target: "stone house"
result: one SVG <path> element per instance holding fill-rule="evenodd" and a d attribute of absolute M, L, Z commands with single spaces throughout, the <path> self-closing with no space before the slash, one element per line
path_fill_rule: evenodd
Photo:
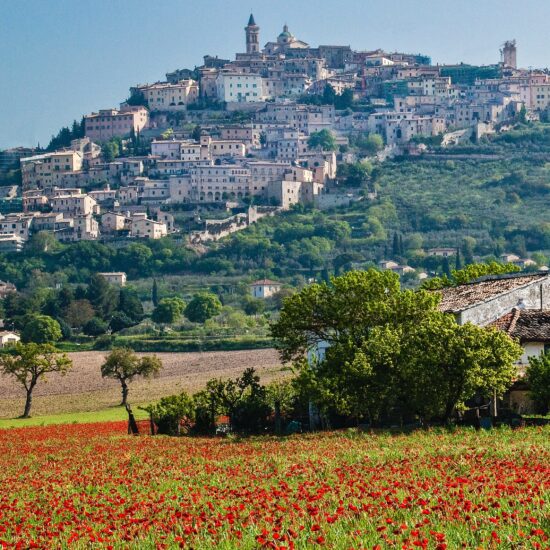
<path fill-rule="evenodd" d="M 267 279 L 262 279 L 254 282 L 250 285 L 251 293 L 252 297 L 264 299 L 272 296 L 281 290 L 282 284 L 278 282 Z"/>

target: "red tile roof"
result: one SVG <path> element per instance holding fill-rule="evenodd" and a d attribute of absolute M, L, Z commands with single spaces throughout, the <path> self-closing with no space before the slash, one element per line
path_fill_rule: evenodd
<path fill-rule="evenodd" d="M 525 310 L 514 308 L 512 311 L 504 315 L 489 325 L 495 327 L 508 333 L 511 337 L 516 338 L 521 342 L 550 342 L 550 310 Z"/>
<path fill-rule="evenodd" d="M 456 313 L 485 302 L 516 289 L 533 284 L 549 277 L 548 273 L 533 273 L 535 274 L 493 277 L 478 281 L 453 287 L 446 288 L 441 290 L 442 295 L 442 299 L 439 305 L 440 310 L 445 312 Z"/>

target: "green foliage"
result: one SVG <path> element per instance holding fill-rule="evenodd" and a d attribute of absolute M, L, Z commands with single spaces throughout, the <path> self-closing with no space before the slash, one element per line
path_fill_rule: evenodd
<path fill-rule="evenodd" d="M 121 138 L 115 137 L 104 143 L 101 148 L 103 159 L 106 163 L 112 162 L 116 158 L 122 155 L 123 151 L 122 143 Z"/>
<path fill-rule="evenodd" d="M 369 133 L 367 134 L 361 134 L 357 136 L 352 136 L 350 139 L 350 145 L 357 148 L 364 155 L 369 156 L 373 156 L 384 148 L 384 140 L 382 136 L 378 134 L 374 133 Z"/>
<path fill-rule="evenodd" d="M 465 284 L 484 276 L 493 275 L 511 274 L 520 271 L 518 267 L 512 263 L 504 264 L 494 261 L 487 263 L 477 263 L 468 265 L 459 270 L 452 270 L 451 273 L 446 273 L 441 277 L 437 277 L 427 280 L 422 284 L 422 288 L 429 290 L 435 290 L 443 288 Z"/>
<path fill-rule="evenodd" d="M 371 270 L 366 272 L 349 272 L 326 283 L 311 285 L 286 300 L 278 320 L 273 323 L 272 332 L 283 361 L 293 361 L 298 374 L 296 385 L 301 393 L 306 393 L 325 412 L 362 418 L 374 422 L 396 410 L 402 415 L 416 415 L 424 419 L 442 418 L 448 420 L 459 405 L 476 394 L 502 394 L 510 385 L 516 372 L 514 362 L 521 354 L 521 348 L 504 333 L 469 325 L 459 326 L 452 316 L 437 311 L 438 296 L 422 291 L 400 290 L 398 278 L 394 273 Z M 324 358 L 315 351 L 319 345 L 326 349 Z M 310 362 L 303 359 L 310 352 Z"/>
<path fill-rule="evenodd" d="M 84 119 L 82 119 L 80 123 L 74 120 L 71 128 L 67 127 L 61 128 L 56 136 L 53 135 L 45 151 L 53 151 L 65 147 L 69 147 L 72 140 L 84 137 L 85 133 Z"/>
<path fill-rule="evenodd" d="M 337 177 L 346 185 L 352 187 L 364 187 L 369 182 L 373 167 L 369 162 L 358 162 L 356 163 L 342 163 L 338 164 L 337 173 Z"/>
<path fill-rule="evenodd" d="M 260 384 L 260 380 L 253 368 L 248 368 L 235 380 L 230 380 L 213 379 L 208 382 L 204 391 L 197 394 L 196 399 L 197 404 L 196 417 L 201 420 L 202 429 L 214 426 L 216 415 L 228 415 L 230 427 L 233 431 L 248 433 L 258 433 L 266 426 L 271 409 L 268 403 L 266 388 Z"/>
<path fill-rule="evenodd" d="M 337 147 L 335 138 L 333 134 L 330 130 L 325 129 L 315 132 L 311 133 L 308 139 L 308 145 L 310 148 L 319 149 L 325 151 L 335 151 Z"/>
<path fill-rule="evenodd" d="M 64 354 L 58 354 L 55 348 L 50 344 L 28 343 L 18 343 L 9 349 L 7 354 L 0 355 L 0 368 L 5 375 L 15 378 L 24 388 L 26 392 L 26 399 L 24 411 L 22 417 L 27 419 L 30 415 L 32 400 L 32 393 L 38 381 L 46 379 L 47 375 L 51 373 L 66 374 L 72 366 L 71 360 Z"/>
<path fill-rule="evenodd" d="M 165 298 L 161 300 L 156 308 L 155 308 L 151 317 L 154 322 L 160 324 L 172 324 L 178 321 L 181 317 L 186 307 L 185 302 L 180 298 L 175 297 L 173 298 Z"/>
<path fill-rule="evenodd" d="M 159 434 L 174 435 L 180 435 L 183 427 L 188 430 L 195 418 L 195 402 L 187 393 L 183 392 L 179 394 L 165 397 L 155 404 L 144 408 L 151 416 L 157 427 Z"/>
<path fill-rule="evenodd" d="M 91 336 L 99 336 L 106 333 L 109 327 L 107 323 L 100 318 L 94 317 L 84 325 L 83 330 L 84 334 Z"/>
<path fill-rule="evenodd" d="M 529 365 L 526 371 L 526 380 L 529 386 L 530 395 L 538 409 L 543 415 L 550 411 L 550 353 L 547 352 L 539 356 L 533 356 L 529 358 Z"/>
<path fill-rule="evenodd" d="M 222 310 L 222 305 L 218 297 L 211 293 L 201 293 L 194 296 L 185 309 L 185 315 L 191 322 L 202 323 L 218 314 Z"/>
<path fill-rule="evenodd" d="M 44 344 L 59 341 L 62 336 L 61 328 L 58 322 L 54 319 L 46 315 L 34 315 L 29 318 L 24 327 L 21 333 L 21 338 L 23 342 L 28 343 Z"/>
<path fill-rule="evenodd" d="M 158 374 L 162 368 L 162 362 L 155 356 L 150 356 L 138 357 L 130 348 L 114 348 L 107 357 L 105 361 L 101 366 L 101 373 L 102 377 L 116 379 L 121 383 L 122 399 L 121 405 L 126 405 L 129 391 L 128 383 L 137 377 L 149 378 Z"/>

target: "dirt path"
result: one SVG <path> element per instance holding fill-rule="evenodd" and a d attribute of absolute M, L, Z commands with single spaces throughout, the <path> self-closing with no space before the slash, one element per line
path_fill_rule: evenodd
<path fill-rule="evenodd" d="M 161 353 L 155 354 L 163 361 L 163 369 L 158 378 L 147 380 L 137 379 L 131 383 L 129 401 L 134 404 L 144 403 L 184 390 L 191 392 L 201 389 L 209 379 L 236 377 L 247 367 L 254 367 L 265 383 L 281 375 L 282 366 L 274 349 L 244 351 L 189 353 Z M 34 415 L 97 410 L 117 404 L 120 398 L 120 386 L 116 381 L 101 379 L 100 368 L 105 356 L 105 352 L 79 352 L 69 354 L 73 362 L 73 368 L 67 376 L 50 375 L 47 383 L 40 382 L 35 389 L 33 403 L 33 411 Z M 24 390 L 12 379 L 0 376 L 0 417 L 12 417 L 20 413 L 23 404 Z"/>

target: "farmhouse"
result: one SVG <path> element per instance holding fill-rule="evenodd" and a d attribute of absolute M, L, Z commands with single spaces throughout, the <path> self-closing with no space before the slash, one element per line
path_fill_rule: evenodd
<path fill-rule="evenodd" d="M 251 293 L 253 297 L 258 298 L 267 298 L 272 296 L 281 290 L 282 284 L 278 282 L 266 279 L 256 281 L 251 284 Z"/>
<path fill-rule="evenodd" d="M 97 275 L 101 275 L 109 284 L 121 286 L 125 286 L 126 284 L 127 277 L 125 272 L 102 272 Z"/>
<path fill-rule="evenodd" d="M 538 272 L 528 275 L 524 274 L 484 277 L 474 282 L 444 289 L 442 291 L 442 299 L 438 307 L 444 312 L 453 314 L 459 324 L 471 323 L 482 326 L 486 326 L 495 321 L 515 308 L 529 310 L 543 310 L 550 309 L 550 274 Z"/>
<path fill-rule="evenodd" d="M 14 344 L 20 341 L 20 337 L 17 333 L 9 331 L 0 331 L 0 349 Z"/>

